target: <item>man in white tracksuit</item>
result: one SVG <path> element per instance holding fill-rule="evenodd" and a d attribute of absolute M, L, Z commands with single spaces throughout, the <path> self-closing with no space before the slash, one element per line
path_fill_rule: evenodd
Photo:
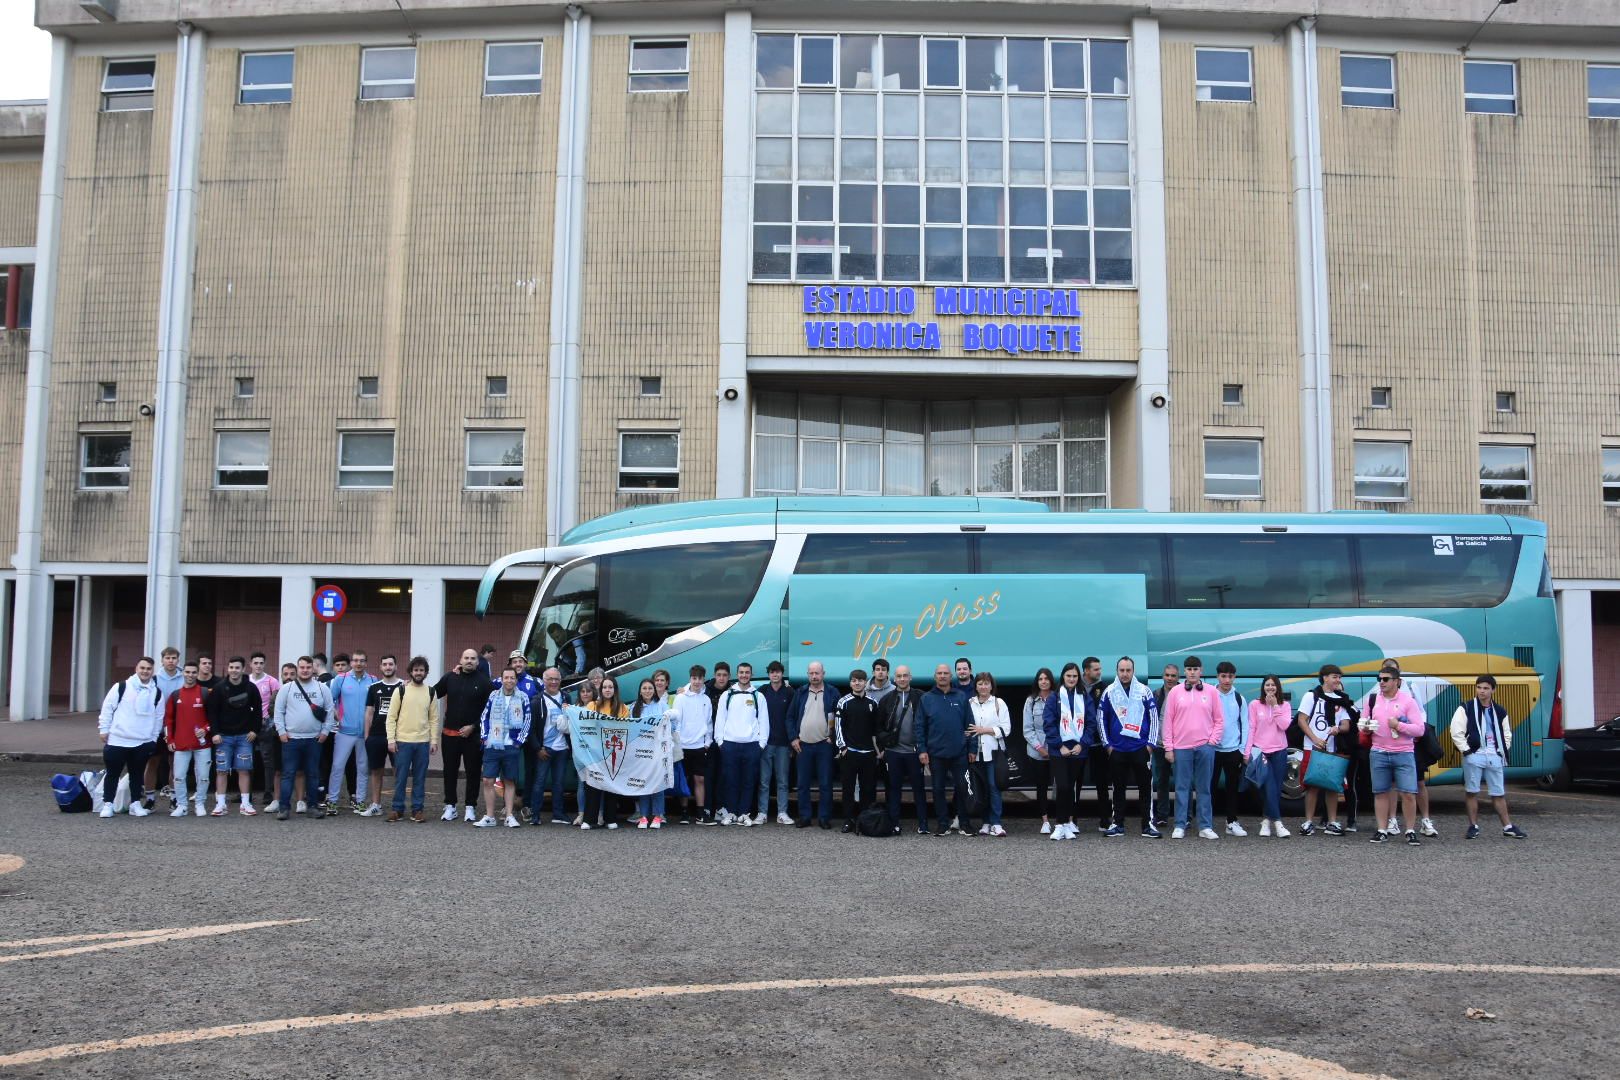
<path fill-rule="evenodd" d="M 137 663 L 134 675 L 110 689 L 101 707 L 98 726 L 106 769 L 103 790 L 103 805 L 100 816 L 107 819 L 113 816 L 113 803 L 121 774 L 128 770 L 131 801 L 129 811 L 131 816 L 144 817 L 150 813 L 143 804 L 143 781 L 148 760 L 157 752 L 157 741 L 163 729 L 162 691 L 154 677 L 154 663 L 150 657 L 142 657 Z"/>

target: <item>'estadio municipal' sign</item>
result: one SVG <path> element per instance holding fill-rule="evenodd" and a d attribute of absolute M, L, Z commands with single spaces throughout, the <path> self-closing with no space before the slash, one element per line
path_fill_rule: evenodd
<path fill-rule="evenodd" d="M 940 286 L 931 288 L 933 316 L 965 316 L 972 319 L 959 327 L 963 352 L 998 352 L 1008 355 L 1037 354 L 1081 354 L 1083 346 L 1079 290 L 1041 288 Z M 917 288 L 828 285 L 803 288 L 803 313 L 813 316 L 861 316 L 856 319 L 808 319 L 803 323 L 807 349 L 939 351 L 943 346 L 939 323 L 917 318 Z M 1001 321 L 1062 319 L 1070 322 Z"/>

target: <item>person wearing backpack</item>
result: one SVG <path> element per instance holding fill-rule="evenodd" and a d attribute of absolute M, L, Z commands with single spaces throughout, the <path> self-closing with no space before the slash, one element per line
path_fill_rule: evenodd
<path fill-rule="evenodd" d="M 1217 690 L 1222 710 L 1222 729 L 1215 756 L 1215 776 L 1224 780 L 1221 784 L 1227 835 L 1241 837 L 1248 835 L 1238 819 L 1239 795 L 1246 760 L 1242 751 L 1248 740 L 1247 701 L 1235 687 L 1236 667 L 1232 662 L 1223 660 L 1217 664 Z"/>
<path fill-rule="evenodd" d="M 1330 663 L 1319 667 L 1319 684 L 1302 696 L 1298 711 L 1298 724 L 1305 738 L 1307 752 L 1332 754 L 1338 751 L 1341 737 L 1351 733 L 1360 718 L 1360 712 L 1343 689 L 1342 669 Z M 1342 789 L 1318 788 L 1307 784 L 1304 796 L 1305 819 L 1300 830 L 1302 836 L 1309 836 L 1316 832 L 1316 812 L 1318 803 L 1325 800 L 1327 821 L 1321 832 L 1330 836 L 1343 836 L 1346 830 L 1337 819 Z M 1301 778 L 1308 768 L 1308 759 Z"/>
<path fill-rule="evenodd" d="M 157 752 L 157 741 L 163 729 L 162 692 L 154 677 L 154 663 L 151 657 L 143 657 L 137 662 L 134 675 L 110 688 L 103 702 L 98 719 L 98 732 L 102 743 L 105 771 L 101 818 L 114 817 L 113 806 L 121 775 L 128 770 L 130 794 L 129 814 L 135 817 L 146 817 L 150 812 L 143 803 L 143 781 L 148 760 Z"/>
<path fill-rule="evenodd" d="M 170 817 L 187 817 L 187 772 L 195 776 L 194 792 L 195 816 L 207 816 L 205 802 L 208 783 L 208 762 L 211 733 L 207 713 L 207 689 L 198 682 L 199 665 L 194 661 L 184 664 L 182 685 L 166 698 L 164 710 L 164 737 L 173 754 L 172 780 L 174 805 Z"/>
<path fill-rule="evenodd" d="M 302 772 L 305 779 L 308 813 L 312 819 L 326 816 L 320 772 L 320 749 L 334 728 L 333 705 L 328 685 L 315 678 L 313 658 L 303 655 L 297 660 L 295 679 L 283 686 L 276 699 L 274 711 L 274 726 L 282 745 L 283 765 L 277 820 L 287 820 L 290 814 L 295 774 Z"/>
<path fill-rule="evenodd" d="M 1494 676 L 1483 674 L 1475 679 L 1475 698 L 1456 707 L 1449 727 L 1449 735 L 1463 757 L 1465 805 L 1469 823 L 1465 838 L 1471 840 L 1479 836 L 1478 814 L 1480 789 L 1484 785 L 1502 825 L 1502 834 L 1505 838 L 1524 839 L 1528 835 L 1512 822 L 1505 796 L 1504 774 L 1505 762 L 1513 740 L 1511 719 L 1506 709 L 1493 701 L 1497 685 Z"/>
<path fill-rule="evenodd" d="M 425 656 L 414 656 L 407 664 L 409 679 L 394 690 L 385 714 L 385 731 L 388 751 L 395 755 L 395 783 L 389 822 L 400 821 L 404 815 L 407 785 L 411 791 L 410 820 L 414 823 L 424 823 L 425 788 L 429 759 L 439 748 L 440 726 L 437 713 L 435 690 L 425 682 L 430 669 Z"/>

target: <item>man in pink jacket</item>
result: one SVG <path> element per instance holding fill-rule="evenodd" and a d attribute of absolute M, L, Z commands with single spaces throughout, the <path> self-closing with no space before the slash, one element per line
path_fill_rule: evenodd
<path fill-rule="evenodd" d="M 1379 688 L 1360 720 L 1360 727 L 1372 734 L 1372 747 L 1370 752 L 1371 780 L 1379 829 L 1370 839 L 1372 843 L 1385 843 L 1395 834 L 1385 824 L 1394 821 L 1394 789 L 1398 791 L 1407 826 L 1406 843 L 1411 846 L 1421 845 L 1416 830 L 1416 799 L 1418 778 L 1414 752 L 1414 738 L 1424 734 L 1427 721 L 1422 707 L 1402 688 L 1399 666 L 1387 663 L 1378 674 Z"/>
<path fill-rule="evenodd" d="M 1196 789 L 1199 837 L 1211 840 L 1220 839 L 1213 827 L 1211 787 L 1216 750 L 1224 727 L 1224 713 L 1216 687 L 1203 684 L 1201 658 L 1188 656 L 1183 666 L 1184 682 L 1170 690 L 1165 699 L 1163 723 L 1165 754 L 1174 771 L 1176 821 L 1172 839 L 1184 839 L 1189 822 L 1189 803 Z"/>

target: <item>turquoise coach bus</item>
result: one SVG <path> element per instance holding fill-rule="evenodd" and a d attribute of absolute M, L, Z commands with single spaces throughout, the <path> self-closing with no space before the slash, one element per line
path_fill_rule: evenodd
<path fill-rule="evenodd" d="M 1169 514 L 1105 510 L 1058 514 L 1039 504 L 1003 498 L 758 498 L 652 505 L 609 514 L 567 532 L 558 546 L 513 553 L 490 566 L 478 593 L 480 615 L 504 571 L 520 563 L 548 565 L 528 617 L 522 646 L 533 665 L 559 665 L 570 684 L 598 665 L 630 685 L 660 666 L 682 684 L 690 664 L 750 661 L 762 680 L 765 663 L 780 658 L 796 684 L 817 659 L 835 684 L 880 657 L 909 666 L 925 687 L 936 663 L 967 655 L 977 671 L 992 671 L 1016 715 L 1036 670 L 1096 654 L 1110 676 L 1116 658 L 1128 654 L 1155 686 L 1163 666 L 1197 653 L 1210 671 L 1220 659 L 1234 662 L 1247 696 L 1266 673 L 1278 673 L 1296 701 L 1325 661 L 1342 666 L 1347 690 L 1363 698 L 1374 689 L 1376 668 L 1388 657 L 1401 663 L 1408 687 L 1442 733 L 1478 673 L 1492 673 L 1516 726 L 1508 773 L 1526 779 L 1556 771 L 1562 761 L 1558 636 L 1544 524 L 1515 516 L 1339 512 L 1313 515 Z M 1456 781 L 1461 765 L 1449 739 L 1441 738 L 1445 753 L 1430 781 Z"/>

